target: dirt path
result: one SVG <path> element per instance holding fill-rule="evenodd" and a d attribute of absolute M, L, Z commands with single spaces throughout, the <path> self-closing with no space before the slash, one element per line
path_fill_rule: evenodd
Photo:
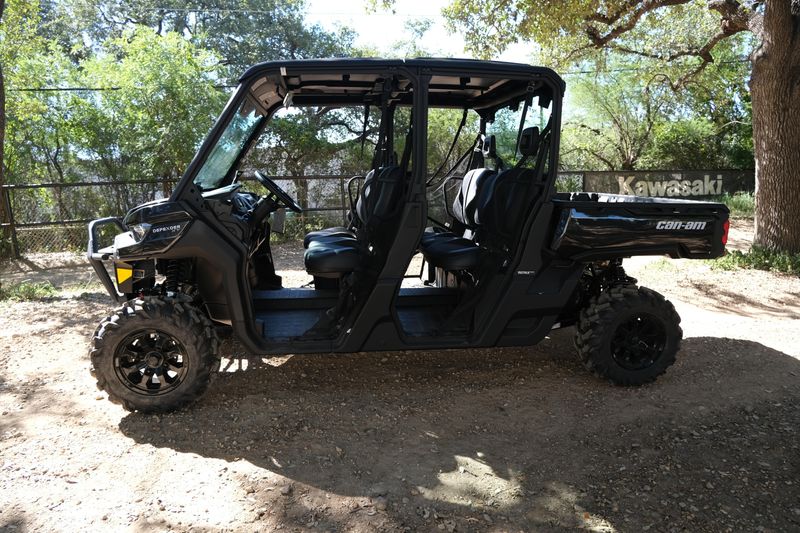
<path fill-rule="evenodd" d="M 676 365 L 654 384 L 639 388 L 617 388 L 587 374 L 573 353 L 571 329 L 560 330 L 533 348 L 292 356 L 270 360 L 245 355 L 237 342 L 225 342 L 223 367 L 206 396 L 189 409 L 160 417 L 126 413 L 97 392 L 88 371 L 87 342 L 96 322 L 111 309 L 102 294 L 73 292 L 47 302 L 0 303 L 0 531 L 557 531 L 800 531 L 800 319 L 800 280 L 764 272 L 712 272 L 704 263 L 655 261 L 631 269 L 634 276 L 673 299 L 682 317 L 685 337 Z"/>

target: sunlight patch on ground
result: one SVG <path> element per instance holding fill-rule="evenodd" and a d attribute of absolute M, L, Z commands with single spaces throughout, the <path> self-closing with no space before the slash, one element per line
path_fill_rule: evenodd
<path fill-rule="evenodd" d="M 522 475 L 510 470 L 507 479 L 500 476 L 489 466 L 479 459 L 454 455 L 457 466 L 453 471 L 438 473 L 439 485 L 433 488 L 417 487 L 418 492 L 428 499 L 439 502 L 477 508 L 509 511 L 513 508 L 524 504 L 525 500 L 533 496 L 533 503 L 526 512 L 531 522 L 605 533 L 613 533 L 617 530 L 609 521 L 588 511 L 581 505 L 577 491 L 571 487 L 562 483 L 550 483 L 546 491 L 540 494 L 527 494 L 522 485 Z"/>
<path fill-rule="evenodd" d="M 523 493 L 523 489 L 512 474 L 507 480 L 496 474 L 492 468 L 478 459 L 458 455 L 454 456 L 457 466 L 452 472 L 442 472 L 437 475 L 440 484 L 434 488 L 416 487 L 422 495 L 431 500 L 460 505 L 495 506 L 501 507 L 514 504 Z"/>
<path fill-rule="evenodd" d="M 291 354 L 287 355 L 266 357 L 251 355 L 228 357 L 222 357 L 220 367 L 220 372 L 227 372 L 232 373 L 253 370 L 262 369 L 266 367 L 278 367 L 288 362 L 294 356 Z"/>

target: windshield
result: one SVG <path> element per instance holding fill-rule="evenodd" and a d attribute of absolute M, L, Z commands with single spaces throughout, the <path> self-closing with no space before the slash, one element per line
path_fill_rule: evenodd
<path fill-rule="evenodd" d="M 240 106 L 221 135 L 194 179 L 194 184 L 198 186 L 203 190 L 211 190 L 220 187 L 254 131 L 263 119 L 262 115 L 258 114 L 254 106 L 245 100 Z"/>

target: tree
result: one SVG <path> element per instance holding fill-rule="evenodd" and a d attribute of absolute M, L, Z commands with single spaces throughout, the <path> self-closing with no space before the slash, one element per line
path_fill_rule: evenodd
<path fill-rule="evenodd" d="M 571 150 L 599 161 L 606 170 L 632 170 L 638 168 L 639 160 L 652 144 L 655 124 L 663 121 L 668 103 L 663 86 L 655 84 L 642 87 L 637 78 L 638 72 L 622 70 L 620 72 L 600 73 L 593 77 L 580 80 L 573 87 L 571 95 L 579 104 L 580 111 L 573 114 L 564 124 L 564 148 L 561 152 L 568 155 Z M 562 166 L 568 162 L 562 160 Z"/>
<path fill-rule="evenodd" d="M 36 13 L 38 5 L 35 1 L 25 0 L 13 0 L 8 3 L 4 0 L 0 0 L 0 187 L 8 181 L 8 172 L 6 143 L 9 123 L 8 112 L 12 106 L 12 102 L 7 101 L 6 84 L 15 74 L 17 63 L 28 58 L 31 53 L 31 48 L 35 49 L 39 44 L 35 34 L 37 20 Z M 10 216 L 6 212 L 5 198 L 0 193 L 0 222 L 7 222 Z M 6 235 L 4 231 L 2 240 L 5 241 Z"/>
<path fill-rule="evenodd" d="M 625 64 L 616 53 L 604 59 L 604 66 L 585 62 L 577 73 L 567 76 L 569 102 L 563 126 L 561 168 L 591 170 L 705 169 L 738 168 L 752 169 L 752 132 L 748 93 L 745 86 L 746 66 L 737 58 L 738 43 L 721 43 L 720 61 L 703 71 L 686 90 L 680 99 L 675 98 L 669 86 L 647 60 L 637 65 Z"/>
<path fill-rule="evenodd" d="M 304 21 L 304 2 L 299 0 L 225 0 L 209 3 L 177 0 L 46 0 L 43 7 L 48 24 L 44 27 L 78 58 L 92 56 L 92 45 L 117 37 L 124 31 L 134 25 L 151 27 L 157 34 L 177 33 L 197 46 L 214 52 L 220 61 L 220 75 L 233 83 L 249 65 L 268 60 L 342 56 L 346 54 L 352 44 L 354 32 L 346 27 L 336 32 L 328 32 L 317 25 L 306 25 Z"/>
<path fill-rule="evenodd" d="M 4 58 L 0 58 L 0 63 L 0 187 L 5 184 L 4 160 L 4 148 L 6 123 L 5 92 L 5 84 L 3 70 Z M 0 222 L 6 222 L 5 201 L 0 201 Z M 2 26 L 4 11 L 5 13 L 5 0 L 0 0 L 0 26 Z M 5 46 L 5 38 L 4 43 Z"/>
<path fill-rule="evenodd" d="M 379 113 L 373 108 L 367 126 L 363 127 L 363 111 L 359 108 L 313 107 L 282 109 L 272 117 L 258 145 L 246 158 L 246 167 L 261 167 L 270 173 L 292 175 L 295 197 L 302 206 L 313 206 L 319 199 L 310 197 L 309 181 L 305 177 L 310 175 L 363 174 L 368 170 L 378 126 Z M 319 196 L 340 195 L 339 188 L 332 190 L 319 190 Z M 363 141 L 365 148 L 362 156 L 360 148 Z"/>
<path fill-rule="evenodd" d="M 122 37 L 109 39 L 98 56 L 81 63 L 84 85 L 112 89 L 90 93 L 78 103 L 74 119 L 77 124 L 75 141 L 81 145 L 82 150 L 91 154 L 98 174 L 115 181 L 138 179 L 174 180 L 179 178 L 223 103 L 225 94 L 215 87 L 216 78 L 214 69 L 217 62 L 213 54 L 198 48 L 176 33 L 155 34 L 148 28 L 141 27 L 125 31 Z"/>
<path fill-rule="evenodd" d="M 800 170 L 800 0 L 617 0 L 572 2 L 519 0 L 500 3 L 483 0 L 454 0 L 445 13 L 453 27 L 464 31 L 468 44 L 478 53 L 491 54 L 520 39 L 533 39 L 558 62 L 565 64 L 608 50 L 636 57 L 659 61 L 664 78 L 675 91 L 686 88 L 714 61 L 718 45 L 738 34 L 751 32 L 755 45 L 750 56 L 752 71 L 750 83 L 757 182 L 756 191 L 756 226 L 755 245 L 774 250 L 800 253 L 800 188 L 797 181 Z M 687 23 L 691 21 L 691 31 L 674 31 Z"/>

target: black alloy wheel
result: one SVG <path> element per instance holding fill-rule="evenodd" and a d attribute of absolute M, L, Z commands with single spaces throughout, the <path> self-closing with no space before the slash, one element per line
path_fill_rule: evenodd
<path fill-rule="evenodd" d="M 119 344 L 114 359 L 114 367 L 117 377 L 124 386 L 135 392 L 150 395 L 164 394 L 179 386 L 187 372 L 188 360 L 184 346 L 176 339 L 162 331 L 153 329 L 131 333 Z"/>
<path fill-rule="evenodd" d="M 652 365 L 662 354 L 666 345 L 666 332 L 662 321 L 649 313 L 638 313 L 626 320 L 618 326 L 611 342 L 611 350 L 614 360 L 622 367 L 629 370 L 642 370 Z"/>

